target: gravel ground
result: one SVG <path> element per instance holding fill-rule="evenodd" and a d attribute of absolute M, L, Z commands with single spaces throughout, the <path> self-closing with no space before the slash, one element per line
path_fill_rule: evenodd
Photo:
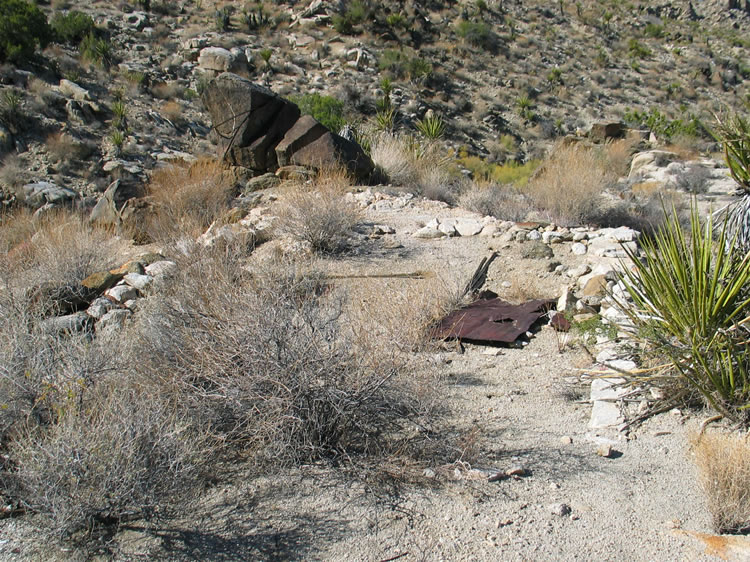
<path fill-rule="evenodd" d="M 706 412 L 675 412 L 659 415 L 625 435 L 614 430 L 592 431 L 588 426 L 591 411 L 587 386 L 580 379 L 591 363 L 583 351 L 545 325 L 522 347 L 501 348 L 498 355 L 486 355 L 484 347 L 467 345 L 463 354 L 455 347 L 429 351 L 423 363 L 434 369 L 446 426 L 464 437 L 465 450 L 451 463 L 430 467 L 420 485 L 402 485 L 397 493 L 350 481 L 330 470 L 309 466 L 256 479 L 239 473 L 231 484 L 209 489 L 188 512 L 156 529 L 133 521 L 117 534 L 114 558 L 120 560 L 443 560 L 629 560 L 710 560 L 701 542 L 676 530 L 710 532 L 710 517 L 699 489 L 688 439 L 706 416 Z M 432 271 L 446 279 L 467 280 L 481 258 L 494 249 L 501 253 L 490 271 L 487 287 L 509 297 L 522 286 L 554 298 L 560 293 L 561 277 L 546 272 L 546 261 L 521 259 L 518 244 L 500 248 L 498 238 L 469 237 L 428 241 L 413 239 L 409 233 L 438 212 L 455 216 L 467 213 L 424 202 L 419 207 L 398 211 L 368 212 L 366 219 L 394 226 L 397 234 L 378 242 L 372 252 L 326 264 L 333 273 L 382 273 Z M 7 560 L 82 559 L 83 555 L 40 544 L 24 518 L 2 521 L 0 557 Z M 421 280 L 368 279 L 348 282 L 351 290 L 392 291 Z M 524 474 L 489 483 L 487 476 L 521 467 Z M 560 246 L 555 259 L 571 266 L 579 261 Z M 596 454 L 601 444 L 609 444 L 614 452 L 609 459 Z"/>

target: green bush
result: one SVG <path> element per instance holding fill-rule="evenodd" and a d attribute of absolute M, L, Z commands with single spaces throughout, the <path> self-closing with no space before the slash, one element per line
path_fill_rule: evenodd
<path fill-rule="evenodd" d="M 114 63 L 114 57 L 111 45 L 106 39 L 97 37 L 92 31 L 80 42 L 79 51 L 82 57 L 86 60 L 97 64 L 105 68 L 109 68 Z"/>
<path fill-rule="evenodd" d="M 456 29 L 457 35 L 472 45 L 489 50 L 495 49 L 496 37 L 489 25 L 483 22 L 473 22 L 466 20 L 461 20 L 458 24 Z"/>
<path fill-rule="evenodd" d="M 57 39 L 70 44 L 77 45 L 88 35 L 94 31 L 94 22 L 91 17 L 78 11 L 73 10 L 66 14 L 58 13 L 52 18 L 51 27 L 54 32 Z"/>
<path fill-rule="evenodd" d="M 396 78 L 403 79 L 408 79 L 414 82 L 420 82 L 429 77 L 432 72 L 432 65 L 428 62 L 418 56 L 416 53 L 412 54 L 407 50 L 386 49 L 382 53 L 379 59 L 378 65 L 380 70 L 388 72 Z"/>
<path fill-rule="evenodd" d="M 627 110 L 624 116 L 625 123 L 635 126 L 642 126 L 647 128 L 659 136 L 669 139 L 675 136 L 681 136 L 697 138 L 706 136 L 705 129 L 698 119 L 692 115 L 688 115 L 684 118 L 679 118 L 671 119 L 656 108 L 652 107 L 648 112 L 640 112 L 636 110 Z"/>
<path fill-rule="evenodd" d="M 647 24 L 644 30 L 644 34 L 649 37 L 656 38 L 661 38 L 665 36 L 664 28 L 662 25 L 650 23 L 651 24 Z"/>
<path fill-rule="evenodd" d="M 19 62 L 32 56 L 37 46 L 44 48 L 52 38 L 52 31 L 43 12 L 36 6 L 24 0 L 0 0 L 0 61 Z"/>
<path fill-rule="evenodd" d="M 628 51 L 631 57 L 638 59 L 644 59 L 648 58 L 652 56 L 652 51 L 647 47 L 643 45 L 635 38 L 631 38 L 628 42 Z"/>
<path fill-rule="evenodd" d="M 333 15 L 333 24 L 334 28 L 338 33 L 347 34 L 353 34 L 355 31 L 354 26 L 358 25 L 366 21 L 370 14 L 369 6 L 360 0 L 355 0 L 347 5 L 342 13 Z"/>
<path fill-rule="evenodd" d="M 750 349 L 747 342 L 747 324 L 750 307 L 747 286 L 750 281 L 750 256 L 728 238 L 726 222 L 715 242 L 711 216 L 702 224 L 693 207 L 689 235 L 684 234 L 675 210 L 652 237 L 642 242 L 643 257 L 626 247 L 629 257 L 637 267 L 624 269 L 624 285 L 635 306 L 620 302 L 619 306 L 636 328 L 636 333 L 653 357 L 669 360 L 672 378 L 688 390 L 698 391 L 707 403 L 726 417 L 738 421 L 747 421 L 750 398 Z"/>
<path fill-rule="evenodd" d="M 297 104 L 303 114 L 307 114 L 313 117 L 319 122 L 334 132 L 338 132 L 346 123 L 344 112 L 345 107 L 343 102 L 333 97 L 313 93 L 315 94 L 309 94 L 294 96 L 290 100 Z"/>

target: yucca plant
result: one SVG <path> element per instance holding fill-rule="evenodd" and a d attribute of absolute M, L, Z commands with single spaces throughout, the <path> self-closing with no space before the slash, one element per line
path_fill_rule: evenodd
<path fill-rule="evenodd" d="M 674 209 L 654 235 L 642 243 L 643 259 L 633 250 L 625 249 L 636 267 L 624 269 L 624 285 L 635 306 L 618 301 L 619 308 L 628 316 L 647 349 L 660 357 L 666 357 L 672 365 L 675 377 L 702 395 L 706 402 L 726 417 L 738 421 L 746 421 L 750 402 L 750 315 L 750 299 L 747 288 L 750 277 L 750 255 L 733 243 L 729 236 L 728 224 L 725 219 L 715 242 L 711 217 L 702 224 L 693 205 L 689 236 L 683 232 Z"/>
<path fill-rule="evenodd" d="M 726 214 L 728 230 L 735 242 L 745 251 L 750 251 L 750 122 L 738 114 L 726 116 L 716 116 L 717 122 L 716 130 L 711 132 L 712 136 L 723 145 L 725 159 L 732 177 L 736 182 L 740 190 L 740 199 L 722 210 Z"/>
<path fill-rule="evenodd" d="M 422 135 L 428 139 L 433 140 L 437 140 L 443 136 L 446 128 L 446 126 L 441 116 L 436 115 L 429 111 L 427 115 L 422 119 L 416 121 L 415 126 Z"/>

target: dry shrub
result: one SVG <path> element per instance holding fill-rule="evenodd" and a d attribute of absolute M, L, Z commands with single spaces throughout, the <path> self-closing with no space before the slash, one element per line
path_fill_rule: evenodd
<path fill-rule="evenodd" d="M 175 279 L 174 291 L 153 302 L 142 314 L 140 349 L 144 358 L 139 367 L 148 376 L 157 378 L 161 386 L 180 404 L 180 410 L 190 412 L 195 426 L 213 435 L 226 454 L 242 452 L 261 466 L 274 467 L 324 459 L 342 461 L 393 453 L 404 423 L 416 416 L 412 397 L 404 390 L 402 373 L 388 357 L 358 354 L 342 327 L 342 314 L 346 296 L 326 283 L 322 276 L 291 263 L 253 269 L 252 275 L 230 260 L 202 257 Z"/>
<path fill-rule="evenodd" d="M 169 120 L 174 124 L 178 125 L 184 120 L 182 107 L 177 101 L 171 100 L 163 104 L 161 110 L 162 114 Z"/>
<path fill-rule="evenodd" d="M 51 135 L 47 138 L 45 144 L 48 152 L 55 162 L 68 163 L 73 163 L 71 161 L 85 157 L 91 150 L 91 148 L 78 141 L 68 134 L 60 132 Z"/>
<path fill-rule="evenodd" d="M 557 143 L 537 174 L 528 183 L 526 193 L 540 212 L 550 220 L 563 225 L 574 225 L 589 222 L 596 218 L 600 205 L 600 197 L 604 189 L 617 178 L 608 167 L 604 165 L 602 159 L 596 150 L 581 145 Z"/>
<path fill-rule="evenodd" d="M 374 163 L 386 176 L 390 182 L 403 188 L 407 191 L 433 199 L 454 203 L 457 196 L 458 184 L 449 174 L 449 158 L 438 143 L 422 143 L 413 136 L 382 133 L 375 136 L 371 142 L 371 156 Z"/>
<path fill-rule="evenodd" d="M 628 175 L 632 158 L 639 141 L 636 139 L 621 139 L 605 143 L 601 153 L 601 165 L 612 173 L 615 178 Z"/>
<path fill-rule="evenodd" d="M 343 172 L 323 171 L 310 184 L 295 183 L 288 188 L 284 195 L 277 225 L 277 230 L 309 246 L 312 251 L 319 254 L 330 255 L 342 253 L 348 248 L 353 229 L 360 220 L 361 216 L 359 209 L 351 203 L 344 200 L 344 190 L 352 184 Z"/>
<path fill-rule="evenodd" d="M 163 100 L 170 100 L 177 97 L 181 97 L 183 89 L 179 84 L 173 83 L 160 82 L 151 87 L 151 93 L 157 98 Z"/>
<path fill-rule="evenodd" d="M 232 173 L 220 162 L 212 159 L 202 159 L 188 166 L 171 166 L 154 172 L 147 190 L 155 205 L 155 212 L 146 228 L 148 233 L 153 239 L 168 242 L 177 239 L 184 234 L 195 237 L 202 233 L 209 225 L 226 211 L 236 191 L 236 180 Z"/>
<path fill-rule="evenodd" d="M 9 155 L 2 160 L 0 168 L 0 191 L 6 191 L 10 193 L 15 193 L 17 188 L 24 184 L 27 178 L 27 168 L 21 158 L 16 155 Z"/>
<path fill-rule="evenodd" d="M 156 516 L 181 498 L 197 481 L 202 441 L 168 401 L 162 397 L 149 380 L 138 381 L 118 354 L 122 351 L 84 336 L 56 336 L 39 329 L 38 319 L 29 314 L 27 307 L 13 306 L 4 299 L 0 320 L 0 392 L 3 398 L 0 413 L 0 434 L 9 462 L 0 473 L 0 491 L 9 500 L 40 514 L 38 522 L 45 532 L 58 537 L 117 523 L 125 519 Z"/>
<path fill-rule="evenodd" d="M 485 184 L 473 183 L 470 188 L 464 191 L 459 199 L 459 203 L 462 207 L 486 216 L 492 216 L 502 220 L 523 221 L 530 211 L 530 204 L 524 196 L 515 187 L 489 183 Z"/>
<path fill-rule="evenodd" d="M 40 217 L 34 217 L 28 210 L 18 209 L 14 213 L 3 218 L 0 228 L 0 248 L 9 250 L 5 258 L 12 267 L 7 273 L 27 285 L 49 282 L 61 284 L 78 283 L 92 273 L 111 267 L 123 242 L 110 236 L 105 232 L 88 224 L 86 218 L 68 210 L 62 210 L 46 213 Z"/>
<path fill-rule="evenodd" d="M 700 482 L 704 491 L 713 520 L 714 530 L 719 533 L 736 533 L 750 531 L 750 445 L 745 437 L 716 433 L 707 433 L 694 439 L 693 444 L 695 455 L 695 461 L 698 467 Z"/>
<path fill-rule="evenodd" d="M 353 279 L 355 285 L 350 288 L 352 302 L 356 302 L 357 306 L 347 310 L 347 317 L 357 345 L 377 354 L 387 354 L 396 351 L 408 353 L 428 348 L 435 328 L 440 320 L 461 305 L 463 291 L 458 286 L 439 277 L 432 272 L 406 272 L 396 269 L 393 274 L 414 273 L 420 278 L 403 279 L 382 277 L 362 278 Z M 385 349 L 371 349 L 374 345 L 384 345 Z"/>

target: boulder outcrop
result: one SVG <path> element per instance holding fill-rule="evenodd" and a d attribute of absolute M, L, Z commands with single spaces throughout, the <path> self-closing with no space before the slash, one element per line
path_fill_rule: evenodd
<path fill-rule="evenodd" d="M 214 128 L 221 140 L 221 149 L 227 161 L 234 165 L 251 169 L 259 174 L 277 171 L 279 167 L 294 165 L 317 169 L 339 166 L 343 166 L 359 180 L 365 180 L 372 172 L 375 166 L 358 144 L 330 131 L 310 116 L 301 114 L 299 109 L 294 103 L 279 96 L 270 90 L 232 73 L 224 72 L 211 81 L 202 94 L 202 100 L 212 119 Z"/>

